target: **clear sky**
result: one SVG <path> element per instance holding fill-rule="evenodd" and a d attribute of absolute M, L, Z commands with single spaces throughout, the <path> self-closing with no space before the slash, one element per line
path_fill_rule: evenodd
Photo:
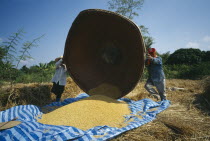
<path fill-rule="evenodd" d="M 34 65 L 40 63 L 47 63 L 59 56 L 63 55 L 64 48 L 67 35 L 72 23 L 81 10 L 96 8 L 99 9 L 108 9 L 108 0 L 0 0 L 0 15 L 1 19 L 0 24 L 0 42 L 4 41 L 13 33 L 18 31 L 18 29 L 23 28 L 26 33 L 24 37 L 23 36 L 24 41 L 31 40 L 45 34 L 38 44 L 39 46 L 31 50 L 30 52 L 34 60 L 21 61 L 22 65 L 26 64 L 28 66 Z M 165 53 L 169 51 L 171 53 L 180 48 L 198 48 L 203 51 L 210 50 L 210 0 L 145 0 L 143 7 L 139 12 L 139 16 L 132 20 L 139 25 L 143 25 L 149 29 L 150 35 L 155 39 L 155 43 L 152 47 L 156 48 L 159 53 Z"/>

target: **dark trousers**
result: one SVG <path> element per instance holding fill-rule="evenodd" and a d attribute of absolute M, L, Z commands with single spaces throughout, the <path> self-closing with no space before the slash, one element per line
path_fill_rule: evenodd
<path fill-rule="evenodd" d="M 56 95 L 56 99 L 60 99 L 62 95 L 63 91 L 64 93 L 64 87 L 66 86 L 60 85 L 59 86 L 59 82 L 55 83 L 56 82 L 53 82 L 53 86 L 51 90 L 51 92 L 55 94 Z"/>
<path fill-rule="evenodd" d="M 145 89 L 152 95 L 158 95 L 158 93 L 161 99 L 161 101 L 164 100 L 166 100 L 166 90 L 165 83 L 165 79 L 163 79 L 163 81 L 158 82 L 154 83 L 152 80 L 148 79 L 145 85 Z M 155 86 L 157 90 L 157 91 L 152 87 Z"/>

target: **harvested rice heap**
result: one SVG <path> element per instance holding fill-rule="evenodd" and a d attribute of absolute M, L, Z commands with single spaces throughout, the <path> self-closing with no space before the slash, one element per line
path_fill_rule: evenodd
<path fill-rule="evenodd" d="M 91 95 L 103 95 L 116 99 L 120 97 L 121 97 L 122 94 L 119 88 L 113 85 L 107 83 L 103 83 L 97 87 L 90 90 L 89 91 L 88 93 Z"/>
<path fill-rule="evenodd" d="M 118 101 L 109 97 L 101 95 L 95 95 L 89 97 L 70 104 L 66 105 L 46 114 L 43 114 L 42 118 L 37 121 L 44 124 L 56 125 L 60 125 L 73 126 L 83 130 L 86 130 L 96 126 L 100 126 L 107 125 L 113 127 L 122 127 L 122 124 L 125 120 L 124 115 L 128 115 L 131 112 L 128 106 L 129 105 L 124 102 Z"/>

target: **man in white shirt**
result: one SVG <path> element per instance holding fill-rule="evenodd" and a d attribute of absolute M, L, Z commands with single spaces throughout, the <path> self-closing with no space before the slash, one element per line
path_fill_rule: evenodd
<path fill-rule="evenodd" d="M 52 83 L 53 81 L 53 86 L 51 90 L 51 92 L 55 94 L 56 96 L 56 102 L 59 102 L 61 98 L 63 92 L 66 84 L 66 73 L 67 69 L 65 64 L 63 63 L 63 59 L 62 59 L 63 57 L 62 56 L 55 59 L 56 70 L 54 75 L 51 81 Z"/>

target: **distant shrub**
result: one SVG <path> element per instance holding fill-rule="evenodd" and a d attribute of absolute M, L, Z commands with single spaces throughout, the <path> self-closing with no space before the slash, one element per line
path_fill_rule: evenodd
<path fill-rule="evenodd" d="M 167 62 L 166 60 L 166 64 L 171 64 L 169 65 L 178 64 L 188 64 L 188 65 L 201 63 L 203 59 L 203 56 L 206 54 L 199 49 L 190 48 L 186 49 L 181 48 L 181 49 L 176 50 L 174 53 L 169 56 Z"/>
<path fill-rule="evenodd" d="M 179 78 L 190 79 L 201 79 L 206 76 L 210 76 L 210 62 L 204 62 L 202 63 L 193 65 L 189 67 L 189 69 L 182 72 L 180 74 L 181 77 Z"/>
<path fill-rule="evenodd" d="M 201 79 L 206 76 L 210 76 L 210 62 L 202 62 L 202 63 L 191 65 L 180 64 L 174 65 L 166 65 L 162 68 L 164 68 L 164 73 L 165 71 L 166 78 L 171 79 Z"/>
<path fill-rule="evenodd" d="M 27 74 L 23 73 L 17 77 L 15 81 L 17 83 L 26 83 L 41 82 L 50 82 L 52 78 L 53 74 L 54 73 L 47 73 L 44 75 L 39 73 L 35 73 Z"/>
<path fill-rule="evenodd" d="M 203 59 L 204 62 L 210 61 L 210 51 L 203 51 L 204 54 Z"/>
<path fill-rule="evenodd" d="M 179 78 L 183 78 L 183 75 L 181 75 L 189 71 L 190 70 L 190 66 L 189 65 L 185 65 L 181 64 L 183 65 L 166 65 L 162 68 L 164 68 L 164 71 L 166 78 L 171 79 Z"/>

